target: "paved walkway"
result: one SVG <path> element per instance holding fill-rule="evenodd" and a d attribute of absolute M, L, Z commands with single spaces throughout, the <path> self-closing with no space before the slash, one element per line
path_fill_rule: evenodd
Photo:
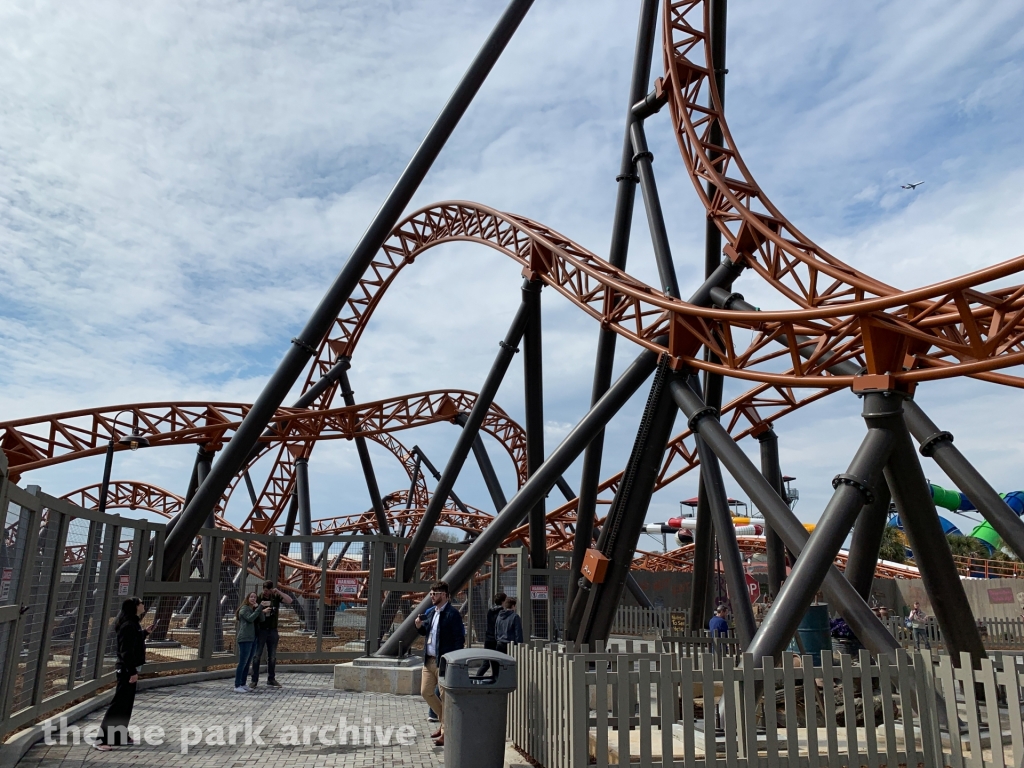
<path fill-rule="evenodd" d="M 234 694 L 229 679 L 145 690 L 137 696 L 131 724 L 139 726 L 140 745 L 101 752 L 83 743 L 74 744 L 74 725 L 83 730 L 99 724 L 105 710 L 99 710 L 68 727 L 62 745 L 58 720 L 50 745 L 36 744 L 18 765 L 25 768 L 68 768 L 85 764 L 151 766 L 163 768 L 244 768 L 263 766 L 290 768 L 294 766 L 377 768 L 385 766 L 424 768 L 443 765 L 443 748 L 434 747 L 428 735 L 437 727 L 426 720 L 427 708 L 420 697 L 335 691 L 330 674 L 281 674 L 282 689 L 274 689 L 261 685 L 253 694 Z M 516 756 L 513 766 L 526 763 Z"/>

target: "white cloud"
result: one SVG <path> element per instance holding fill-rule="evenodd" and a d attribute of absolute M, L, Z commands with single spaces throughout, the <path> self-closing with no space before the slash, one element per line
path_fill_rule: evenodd
<path fill-rule="evenodd" d="M 435 2 L 319 5 L 301 2 L 127 6 L 112 2 L 13 3 L 0 6 L 0 210 L 0 419 L 120 402 L 167 400 L 251 400 L 339 268 L 493 23 L 498 6 Z M 728 109 L 734 136 L 761 185 L 798 226 L 842 259 L 892 284 L 910 288 L 1021 253 L 1020 111 L 1024 8 L 1007 0 L 980 7 L 940 3 L 840 5 L 772 0 L 730 7 Z M 413 208 L 439 199 L 469 199 L 536 218 L 601 254 L 607 249 L 636 19 L 629 3 L 568 1 L 534 7 L 413 201 Z M 355 358 L 352 379 L 359 400 L 444 388 L 478 390 L 519 300 L 519 269 L 489 250 L 459 245 L 437 248 L 408 269 L 374 317 Z M 922 386 L 921 400 L 1002 491 L 1017 486 L 1019 393 L 972 381 Z M 801 517 L 813 520 L 828 499 L 831 476 L 844 470 L 863 431 L 857 400 L 847 393 L 832 396 L 779 424 L 785 472 L 799 476 Z M 596 326 L 564 300 L 551 293 L 544 298 L 546 443 L 549 451 L 589 406 Z M 696 286 L 703 257 L 703 217 L 669 131 L 667 110 L 649 122 L 648 133 L 683 291 Z M 317 515 L 361 511 L 368 502 L 351 443 L 319 446 L 311 464 Z M 181 492 L 189 476 L 192 448 L 118 457 L 117 470 Z M 644 397 L 641 392 L 609 427 L 604 474 L 618 470 L 628 457 Z M 60 493 L 99 478 L 100 463 L 90 460 L 34 473 L 27 479 Z M 398 436 L 443 465 L 458 432 L 444 423 Z M 629 269 L 652 284 L 657 280 L 643 211 L 638 203 Z M 697 488 L 691 475 L 655 497 L 649 519 L 665 519 Z M 521 361 L 515 360 L 496 400 L 516 419 L 522 418 Z M 383 491 L 407 487 L 404 471 L 378 447 L 371 447 Z M 491 509 L 478 472 L 471 467 L 456 487 L 467 502 Z M 736 287 L 757 305 L 772 307 L 778 294 L 746 277 Z M 488 444 L 507 494 L 514 484 L 510 462 Z M 619 341 L 619 369 L 637 351 Z M 908 194 L 898 184 L 920 178 L 927 184 Z"/>

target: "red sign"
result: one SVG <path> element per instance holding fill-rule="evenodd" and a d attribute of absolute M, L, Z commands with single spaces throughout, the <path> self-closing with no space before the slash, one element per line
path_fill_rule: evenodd
<path fill-rule="evenodd" d="M 987 590 L 989 601 L 992 604 L 1011 604 L 1015 603 L 1013 591 L 1011 588 L 1005 587 L 1007 588 L 996 588 Z"/>
<path fill-rule="evenodd" d="M 750 575 L 745 573 L 745 580 L 749 598 L 751 603 L 756 602 L 761 595 L 759 582 Z"/>
<path fill-rule="evenodd" d="M 117 595 L 123 597 L 128 595 L 130 584 L 130 575 L 126 574 L 123 574 L 119 576 Z"/>

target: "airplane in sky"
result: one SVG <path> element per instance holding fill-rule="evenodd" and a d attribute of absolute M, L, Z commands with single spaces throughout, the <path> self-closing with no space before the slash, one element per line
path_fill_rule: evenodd
<path fill-rule="evenodd" d="M 902 189 L 911 190 L 915 189 L 922 184 L 926 182 L 923 181 L 917 181 L 919 182 L 910 183 L 902 185 L 901 186 Z"/>

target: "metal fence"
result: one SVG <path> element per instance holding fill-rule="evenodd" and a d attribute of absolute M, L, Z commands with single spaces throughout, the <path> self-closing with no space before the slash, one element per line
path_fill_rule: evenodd
<path fill-rule="evenodd" d="M 151 610 L 145 621 L 158 623 L 147 644 L 146 674 L 205 670 L 235 665 L 235 610 L 248 592 L 261 590 L 264 579 L 274 580 L 293 601 L 279 613 L 280 662 L 342 662 L 373 652 L 468 546 L 464 543 L 431 542 L 410 582 L 399 581 L 408 540 L 395 537 L 354 535 L 280 536 L 207 529 L 200 531 L 172 580 L 162 581 L 164 524 L 87 510 L 41 492 L 37 487 L 21 488 L 7 480 L 5 459 L 0 453 L 0 511 L 4 520 L 0 545 L 0 738 L 114 683 L 116 644 L 112 626 L 124 598 L 137 594 Z M 514 549 L 497 554 L 453 599 L 469 629 L 469 643 L 483 644 L 487 604 L 500 588 L 513 595 L 525 592 L 522 550 Z"/>
<path fill-rule="evenodd" d="M 662 634 L 676 634 L 684 632 L 687 626 L 687 610 L 678 609 L 660 608 L 656 607 L 648 608 L 636 606 L 620 606 L 617 610 L 610 632 L 612 635 L 641 636 L 655 633 Z"/>
<path fill-rule="evenodd" d="M 983 660 L 980 670 L 972 670 L 969 657 L 957 669 L 948 656 L 898 651 L 896 659 L 873 661 L 865 651 L 857 657 L 823 655 L 821 666 L 814 667 L 811 656 L 785 656 L 782 668 L 754 663 L 752 656 L 715 660 L 711 654 L 681 657 L 661 647 L 654 653 L 619 652 L 567 653 L 564 646 L 535 644 L 513 647 L 519 682 L 510 702 L 507 734 L 517 747 L 548 768 L 588 765 L 663 768 L 670 766 L 843 766 L 1019 766 L 1024 760 L 1024 725 L 1021 713 L 1023 675 L 1010 655 Z"/>

